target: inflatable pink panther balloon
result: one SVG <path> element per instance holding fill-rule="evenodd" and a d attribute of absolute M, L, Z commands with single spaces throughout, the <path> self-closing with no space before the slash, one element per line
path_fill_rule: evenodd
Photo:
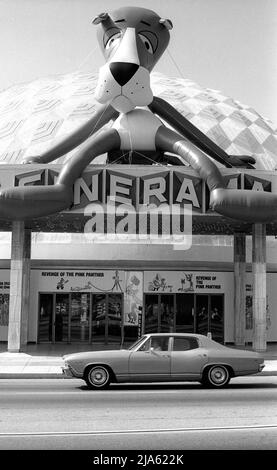
<path fill-rule="evenodd" d="M 92 22 L 98 26 L 98 39 L 106 61 L 99 73 L 96 97 L 101 105 L 90 120 L 55 146 L 39 156 L 30 157 L 22 163 L 48 163 L 65 154 L 81 144 L 86 143 L 62 168 L 55 184 L 51 186 L 33 186 L 17 187 L 1 191 L 0 196 L 0 217 L 16 220 L 29 219 L 52 214 L 70 207 L 72 202 L 72 188 L 75 181 L 94 158 L 104 153 L 108 153 L 108 162 L 116 161 L 141 163 L 158 162 L 167 162 L 181 164 L 188 163 L 206 182 L 210 191 L 210 207 L 224 216 L 253 222 L 272 221 L 277 215 L 277 197 L 271 193 L 243 190 L 227 189 L 222 175 L 214 159 L 228 167 L 244 167 L 253 168 L 254 159 L 250 156 L 230 156 L 219 147 L 164 100 L 153 96 L 150 84 L 150 73 L 168 46 L 172 24 L 169 19 L 164 19 L 151 10 L 135 7 L 124 7 L 109 13 L 99 14 Z M 110 128 L 94 134 L 110 121 L 112 121 Z M 169 123 L 170 128 L 163 123 Z"/>

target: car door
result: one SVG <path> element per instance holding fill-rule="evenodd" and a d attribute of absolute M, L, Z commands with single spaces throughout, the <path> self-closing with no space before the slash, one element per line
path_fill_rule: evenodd
<path fill-rule="evenodd" d="M 172 340 L 173 340 L 171 355 L 171 376 L 172 380 L 196 379 L 200 378 L 202 370 L 204 366 L 208 361 L 207 352 L 202 348 L 200 348 L 197 339 L 194 337 L 181 337 L 173 336 Z"/>
<path fill-rule="evenodd" d="M 169 337 L 165 337 L 161 335 L 161 336 L 150 337 L 138 350 L 131 353 L 129 360 L 129 375 L 131 380 L 140 381 L 152 381 L 150 382 L 159 381 L 170 380 L 170 354 L 168 346 L 169 346 Z M 159 349 L 154 346 L 154 342 L 161 345 Z"/>

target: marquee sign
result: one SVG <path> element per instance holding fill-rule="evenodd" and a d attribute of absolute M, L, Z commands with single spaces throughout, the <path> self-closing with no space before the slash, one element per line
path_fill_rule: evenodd
<path fill-rule="evenodd" d="M 123 204 L 134 208 L 137 212 L 139 207 L 153 205 L 183 206 L 188 204 L 191 206 L 194 224 L 224 223 L 223 217 L 209 210 L 209 190 L 205 184 L 192 169 L 185 167 L 154 165 L 150 166 L 136 165 L 91 165 L 76 181 L 73 188 L 73 203 L 71 208 L 56 215 L 35 220 L 30 224 L 34 229 L 52 231 L 69 231 L 72 224 L 71 231 L 82 231 L 85 220 L 85 208 L 93 202 L 105 206 L 110 200 L 116 205 Z M 62 166 L 50 164 L 48 165 L 1 165 L 0 182 L 1 189 L 13 186 L 38 185 L 53 185 Z M 255 191 L 277 192 L 277 177 L 274 172 L 240 169 L 222 169 L 228 187 L 239 189 L 249 189 Z M 7 221 L 1 220 L 2 230 L 8 229 Z M 229 220 L 224 222 L 231 227 L 239 223 Z M 201 232 L 200 228 L 196 231 Z"/>

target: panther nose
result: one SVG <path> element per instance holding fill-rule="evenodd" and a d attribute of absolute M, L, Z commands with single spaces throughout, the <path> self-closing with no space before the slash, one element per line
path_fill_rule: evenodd
<path fill-rule="evenodd" d="M 114 62 L 110 64 L 110 69 L 113 76 L 117 82 L 120 86 L 124 86 L 131 79 L 138 69 L 139 65 L 137 64 L 125 62 Z"/>

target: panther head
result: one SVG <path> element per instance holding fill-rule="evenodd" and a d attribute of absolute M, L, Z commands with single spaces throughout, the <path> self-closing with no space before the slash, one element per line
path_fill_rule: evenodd
<path fill-rule="evenodd" d="M 106 13 L 99 14 L 92 22 L 98 25 L 98 39 L 106 61 L 105 65 L 100 68 L 98 82 L 95 94 L 96 99 L 103 104 L 108 103 L 121 113 L 126 113 L 138 106 L 147 106 L 152 102 L 153 96 L 150 84 L 150 73 L 153 68 L 168 46 L 170 37 L 169 30 L 173 28 L 170 20 L 160 18 L 154 11 L 137 7 L 121 7 L 110 14 Z"/>

